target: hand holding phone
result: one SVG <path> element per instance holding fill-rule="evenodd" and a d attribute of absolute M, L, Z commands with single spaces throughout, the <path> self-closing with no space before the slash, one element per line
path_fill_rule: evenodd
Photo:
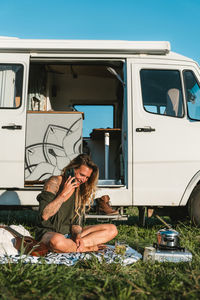
<path fill-rule="evenodd" d="M 74 171 L 73 169 L 70 169 L 66 170 L 66 171 L 64 175 L 65 175 L 65 181 L 62 192 L 61 193 L 62 196 L 66 198 L 65 199 L 64 201 L 66 201 L 71 196 L 77 186 L 77 183 L 74 177 L 75 177 Z"/>

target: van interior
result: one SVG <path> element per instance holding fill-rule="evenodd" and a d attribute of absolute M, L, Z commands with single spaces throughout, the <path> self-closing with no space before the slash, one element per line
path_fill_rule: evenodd
<path fill-rule="evenodd" d="M 125 170 L 123 153 L 125 145 L 122 139 L 124 127 L 126 129 L 125 106 L 124 61 L 93 61 L 71 61 L 32 61 L 30 65 L 28 98 L 27 128 L 25 158 L 25 182 L 33 185 L 43 181 L 52 175 L 58 175 L 68 162 L 80 153 L 86 153 L 90 155 L 92 159 L 99 167 L 99 186 L 121 186 L 125 184 Z"/>

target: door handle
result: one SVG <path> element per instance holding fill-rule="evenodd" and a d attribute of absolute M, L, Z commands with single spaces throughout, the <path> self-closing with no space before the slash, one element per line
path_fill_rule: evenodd
<path fill-rule="evenodd" d="M 136 132 L 150 132 L 155 131 L 155 128 L 153 128 L 149 126 L 150 127 L 136 128 Z"/>
<path fill-rule="evenodd" d="M 21 125 L 17 125 L 13 124 L 13 125 L 2 126 L 1 128 L 3 129 L 14 130 L 21 130 L 22 128 L 22 126 Z"/>

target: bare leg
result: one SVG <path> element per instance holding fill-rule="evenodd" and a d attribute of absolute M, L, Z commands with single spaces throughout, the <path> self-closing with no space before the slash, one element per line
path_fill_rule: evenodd
<path fill-rule="evenodd" d="M 101 225 L 97 225 L 89 226 L 85 227 L 79 237 L 80 241 L 78 248 L 77 249 L 77 244 L 71 239 L 65 238 L 65 236 L 59 233 L 52 232 L 48 232 L 43 235 L 41 242 L 45 243 L 51 250 L 51 251 L 59 253 L 79 252 L 98 251 L 98 245 L 104 243 L 108 242 L 116 236 L 118 232 L 116 226 L 112 224 L 99 224 Z"/>
<path fill-rule="evenodd" d="M 67 238 L 65 238 L 65 236 L 59 233 L 52 232 L 48 232 L 44 234 L 41 241 L 49 247 L 51 251 L 59 253 L 63 253 L 76 252 L 77 248 L 77 247 L 76 243 L 72 240 Z"/>
<path fill-rule="evenodd" d="M 95 250 L 92 251 L 97 251 L 98 249 L 97 245 L 108 242 L 116 236 L 118 232 L 116 226 L 112 224 L 102 224 L 98 225 L 88 226 L 84 228 L 80 236 L 80 245 L 77 250 L 77 251 L 82 252 L 88 251 L 87 249 L 93 248 L 93 246 Z"/>

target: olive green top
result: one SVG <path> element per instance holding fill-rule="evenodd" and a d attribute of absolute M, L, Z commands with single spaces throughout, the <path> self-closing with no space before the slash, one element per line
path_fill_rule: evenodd
<path fill-rule="evenodd" d="M 46 221 L 42 219 L 42 213 L 45 207 L 58 196 L 48 191 L 43 191 L 37 196 L 37 200 L 39 201 L 39 209 L 38 224 L 36 227 L 36 240 L 40 240 L 45 233 L 48 232 L 55 232 L 63 234 L 67 234 L 71 232 L 71 226 L 74 225 L 78 224 L 79 219 L 78 216 L 74 218 L 75 212 L 75 208 L 74 210 L 75 204 L 75 193 L 65 202 L 63 203 L 57 213 Z"/>

